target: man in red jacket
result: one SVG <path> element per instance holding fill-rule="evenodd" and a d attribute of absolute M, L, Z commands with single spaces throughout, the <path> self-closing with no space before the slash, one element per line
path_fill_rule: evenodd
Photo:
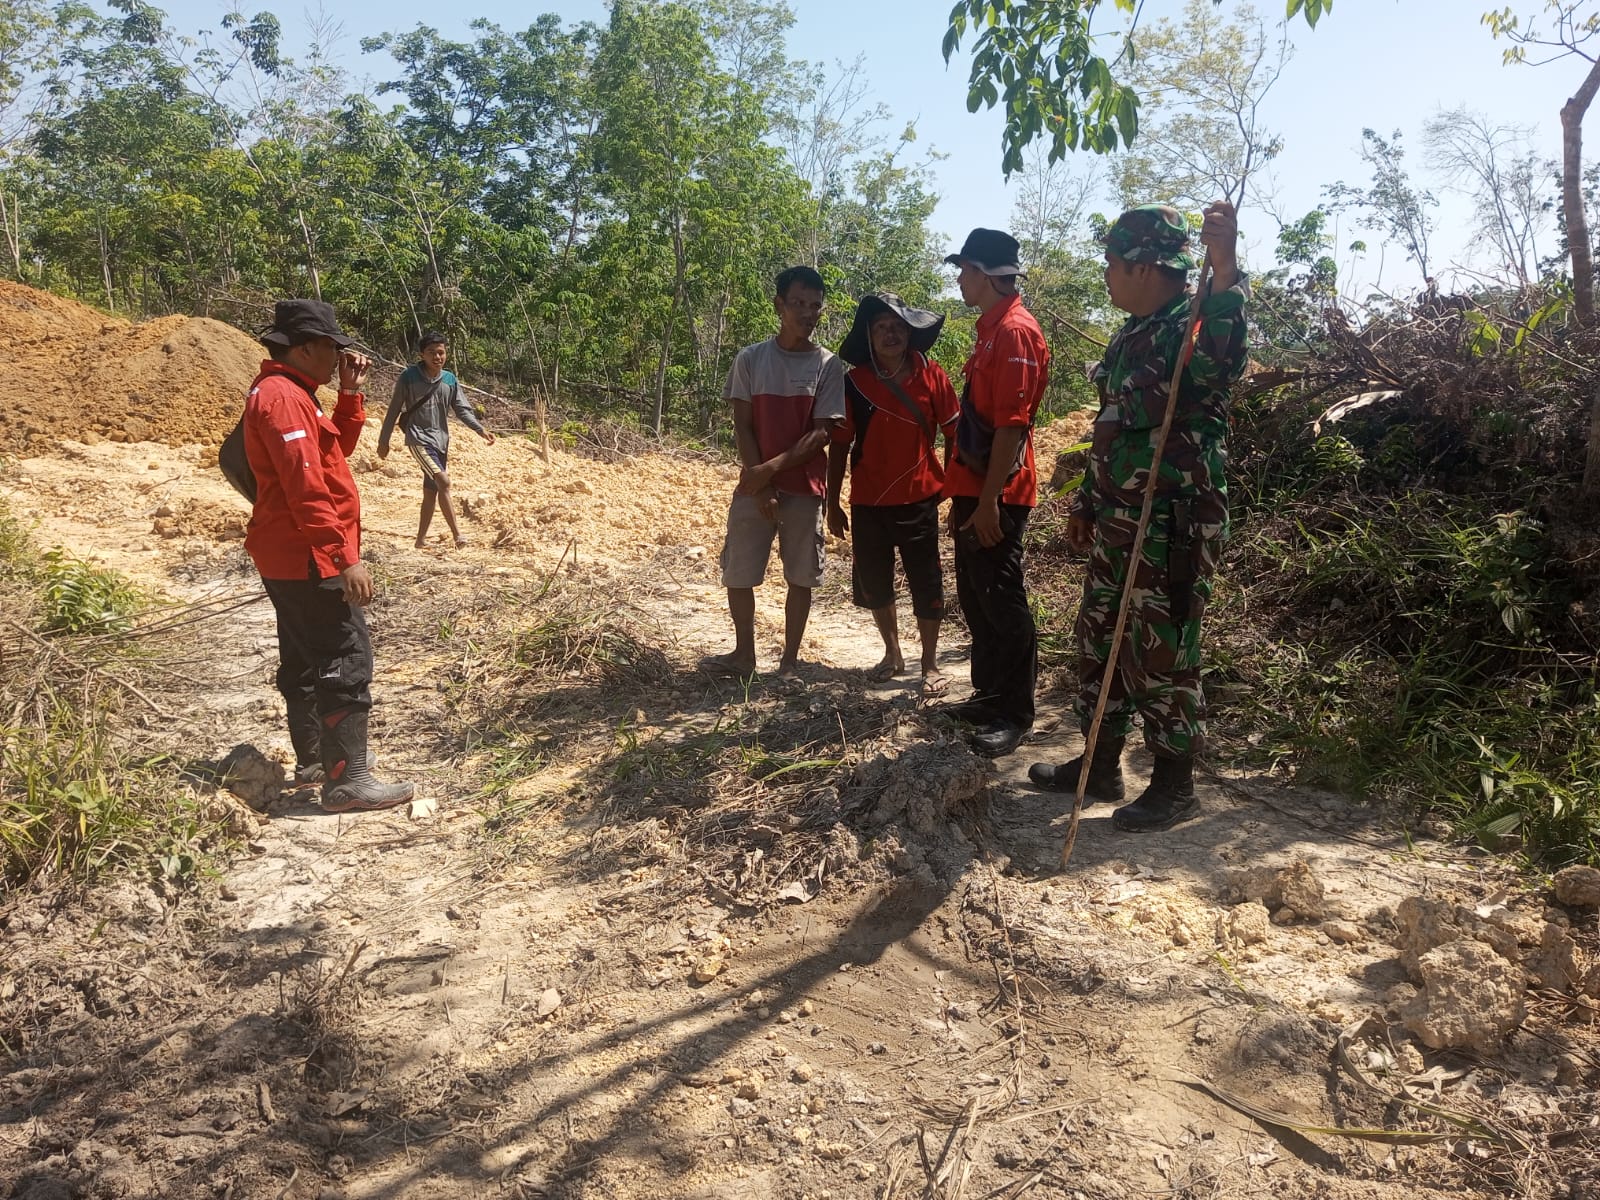
<path fill-rule="evenodd" d="M 1019 243 L 1003 231 L 977 228 L 946 262 L 959 268 L 958 285 L 965 304 L 980 309 L 974 350 L 965 365 L 955 450 L 947 466 L 943 492 L 953 500 L 947 524 L 955 540 L 955 569 L 958 599 L 971 635 L 972 699 L 948 712 L 978 727 L 969 740 L 985 756 L 998 757 L 1012 753 L 1033 725 L 1037 666 L 1036 630 L 1024 579 L 1022 537 L 1038 495 L 1031 429 L 1049 379 L 1050 354 L 1041 330 L 1017 291 Z"/>
<path fill-rule="evenodd" d="M 270 352 L 249 392 L 244 415 L 245 452 L 258 487 L 245 543 L 277 613 L 280 659 L 276 683 L 286 702 L 298 782 L 322 781 L 322 807 L 331 812 L 370 811 L 393 807 L 412 799 L 412 783 L 383 784 L 371 775 L 367 744 L 373 654 L 362 609 L 373 599 L 373 582 L 360 557 L 360 500 L 346 457 L 358 443 L 365 417 L 361 386 L 371 361 L 349 349 L 353 341 L 339 329 L 332 306 L 319 300 L 294 299 L 277 302 L 272 327 L 259 338 Z M 340 395 L 331 421 L 315 399 L 318 386 L 332 381 L 337 371 Z"/>

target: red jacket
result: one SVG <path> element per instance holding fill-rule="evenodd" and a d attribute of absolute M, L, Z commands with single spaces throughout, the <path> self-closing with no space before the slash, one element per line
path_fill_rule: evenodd
<path fill-rule="evenodd" d="M 280 362 L 264 361 L 247 397 L 244 418 L 245 453 L 257 481 L 257 494 L 245 544 L 262 577 L 283 580 L 329 578 L 360 560 L 360 499 L 347 459 L 359 440 L 365 418 L 362 394 L 341 392 L 332 419 L 324 415 L 314 398 L 315 382 Z"/>
<path fill-rule="evenodd" d="M 1023 465 L 1005 486 L 998 502 L 1033 507 L 1037 496 L 1035 456 L 1030 430 L 1049 380 L 1050 352 L 1040 327 L 1019 296 L 1012 296 L 991 308 L 976 323 L 976 347 L 963 368 L 968 397 L 979 415 L 993 428 L 1026 427 Z M 951 454 L 943 490 L 944 497 L 981 497 L 985 479 Z"/>

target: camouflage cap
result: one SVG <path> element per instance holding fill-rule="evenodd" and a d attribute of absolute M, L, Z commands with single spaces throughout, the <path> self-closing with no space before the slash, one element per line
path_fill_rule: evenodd
<path fill-rule="evenodd" d="M 1190 250 L 1190 237 L 1186 221 L 1178 210 L 1168 205 L 1149 204 L 1133 208 L 1121 214 L 1108 229 L 1101 243 L 1123 260 L 1134 263 L 1154 263 L 1184 270 L 1193 270 L 1197 264 Z"/>

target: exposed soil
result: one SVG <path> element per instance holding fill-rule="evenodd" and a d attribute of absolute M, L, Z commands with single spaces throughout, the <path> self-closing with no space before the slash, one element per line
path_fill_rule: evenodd
<path fill-rule="evenodd" d="M 1583 994 L 1600 940 L 1594 909 L 1562 906 L 1496 858 L 1407 835 L 1366 806 L 1263 778 L 1207 777 L 1199 819 L 1146 839 L 1117 835 L 1103 807 L 1088 808 L 1072 865 L 1058 869 L 1067 803 L 1026 783 L 1027 762 L 1077 753 L 1049 696 L 1035 745 L 992 767 L 970 761 L 947 727 L 918 707 L 913 678 L 868 683 L 882 646 L 850 603 L 841 559 L 818 595 L 801 682 L 761 679 L 749 690 L 699 675 L 695 662 L 730 642 L 714 566 L 731 473 L 663 455 L 602 464 L 507 436 L 488 448 L 461 430 L 451 459 L 470 547 L 412 549 L 419 488 L 407 458 L 375 459 L 375 419 L 355 457 L 380 597 L 371 612 L 377 655 L 375 749 L 381 773 L 417 779 L 422 802 L 390 814 L 336 818 L 291 797 L 258 814 L 208 784 L 203 766 L 246 743 L 287 764 L 270 608 L 263 599 L 197 625 L 156 658 L 182 663 L 141 720 L 235 821 L 240 848 L 220 877 L 175 894 L 134 880 L 61 904 L 14 896 L 0 911 L 6 954 L 0 980 L 0 1176 L 12 1197 L 628 1197 L 1026 1197 L 1600 1195 L 1596 1000 Z M 246 511 L 209 464 L 202 413 L 191 441 L 86 444 L 49 421 L 0 487 L 39 538 L 122 569 L 153 594 L 186 601 L 258 593 L 239 541 Z M 1489 947 L 1516 975 L 1521 1013 L 1508 1035 L 1435 1051 L 1407 1026 L 1429 952 L 1418 940 Z M 161 355 L 197 322 L 152 337 L 11 289 L 0 300 L 53 332 L 21 347 L 24 363 L 64 362 L 105 336 Z M 593 618 L 591 633 L 521 637 L 515 662 L 486 653 L 520 619 L 559 631 Z M 763 665 L 776 665 L 783 589 L 759 592 Z M 951 629 L 946 671 L 965 676 L 961 632 Z M 1417 896 L 1463 906 L 1435 912 L 1421 935 Z M 1142 786 L 1147 757 L 1129 753 L 1130 787 Z"/>

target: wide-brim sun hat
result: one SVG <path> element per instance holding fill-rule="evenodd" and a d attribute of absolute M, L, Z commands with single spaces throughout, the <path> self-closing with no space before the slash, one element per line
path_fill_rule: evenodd
<path fill-rule="evenodd" d="M 873 320 L 884 312 L 894 313 L 910 327 L 909 348 L 925 354 L 930 351 L 940 336 L 946 317 L 942 314 L 908 305 L 896 294 L 889 291 L 865 294 L 859 301 L 849 330 L 839 347 L 839 356 L 854 367 L 871 363 L 870 327 Z"/>

